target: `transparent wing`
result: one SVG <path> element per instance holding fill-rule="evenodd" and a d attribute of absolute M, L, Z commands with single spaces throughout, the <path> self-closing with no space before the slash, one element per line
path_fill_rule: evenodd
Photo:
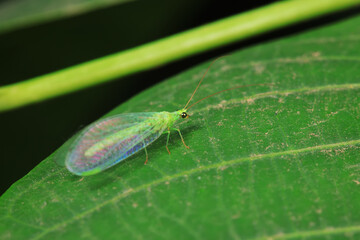
<path fill-rule="evenodd" d="M 159 121 L 159 113 L 138 113 L 122 114 L 100 120 L 92 124 L 82 131 L 71 145 L 66 157 L 65 164 L 70 171 L 78 175 L 91 175 L 110 167 L 124 159 L 130 156 L 151 143 L 160 136 L 167 126 L 161 125 L 163 121 Z"/>

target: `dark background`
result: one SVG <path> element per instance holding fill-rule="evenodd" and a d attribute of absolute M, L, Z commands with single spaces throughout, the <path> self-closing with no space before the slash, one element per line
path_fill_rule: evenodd
<path fill-rule="evenodd" d="M 156 0 L 156 1 L 131 2 L 73 17 L 6 33 L 0 35 L 0 86 L 17 82 L 84 62 L 168 36 L 173 34 L 232 15 L 268 4 L 275 1 L 240 1 L 236 4 L 232 1 L 189 0 L 175 1 Z M 355 9 L 319 19 L 313 21 L 286 28 L 226 47 L 195 56 L 148 71 L 124 78 L 120 81 L 114 81 L 44 102 L 28 106 L 0 114 L 0 195 L 13 183 L 22 177 L 55 150 L 71 136 L 82 127 L 90 123 L 139 92 L 196 64 L 219 55 L 223 55 L 232 50 L 289 35 L 335 21 L 350 16 L 360 9 Z"/>

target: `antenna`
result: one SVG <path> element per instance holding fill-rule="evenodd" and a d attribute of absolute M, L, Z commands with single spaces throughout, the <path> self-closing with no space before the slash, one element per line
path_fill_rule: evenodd
<path fill-rule="evenodd" d="M 220 91 L 205 97 L 199 100 L 191 105 L 187 108 L 183 108 L 187 110 L 189 109 L 200 102 L 206 99 L 221 93 L 232 90 L 245 87 L 254 86 L 273 86 L 273 84 L 248 84 L 250 85 L 246 85 L 238 86 L 234 87 Z"/>
<path fill-rule="evenodd" d="M 212 62 L 209 66 L 199 82 L 196 88 L 190 98 L 187 103 L 183 109 L 188 109 L 187 107 L 195 94 L 199 87 L 206 75 L 209 70 L 214 63 L 221 58 L 225 57 L 226 56 L 228 55 L 223 55 L 225 56 L 221 56 L 212 61 Z"/>

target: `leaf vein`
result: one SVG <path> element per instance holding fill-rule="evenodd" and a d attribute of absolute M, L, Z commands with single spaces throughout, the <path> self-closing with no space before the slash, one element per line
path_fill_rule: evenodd
<path fill-rule="evenodd" d="M 302 231 L 290 233 L 283 234 L 283 233 L 271 236 L 266 236 L 258 238 L 252 239 L 255 240 L 282 240 L 298 238 L 311 237 L 321 236 L 325 235 L 334 234 L 351 233 L 358 232 L 360 231 L 360 225 L 354 225 L 356 226 L 338 227 L 327 227 L 327 228 L 308 231 Z"/>
<path fill-rule="evenodd" d="M 225 106 L 239 103 L 243 103 L 247 101 L 253 101 L 264 98 L 278 96 L 287 96 L 293 94 L 302 93 L 309 94 L 322 91 L 340 91 L 360 88 L 360 83 L 354 83 L 352 84 L 344 84 L 328 85 L 313 87 L 306 87 L 295 89 L 286 90 L 272 91 L 255 94 L 250 96 L 246 96 L 241 98 L 237 98 L 225 101 L 220 104 L 211 105 L 207 105 L 207 107 L 201 108 L 195 110 L 194 109 L 192 113 L 202 112 L 206 110 L 221 108 L 225 107 Z"/>
<path fill-rule="evenodd" d="M 39 239 L 44 236 L 48 233 L 56 230 L 59 228 L 64 227 L 70 223 L 83 218 L 102 208 L 119 200 L 146 189 L 178 178 L 188 176 L 197 173 L 201 172 L 215 169 L 223 167 L 228 166 L 239 164 L 243 162 L 249 162 L 262 159 L 278 157 L 286 155 L 296 155 L 302 153 L 311 152 L 320 150 L 336 148 L 344 146 L 351 146 L 360 144 L 360 139 L 356 140 L 347 141 L 315 146 L 299 149 L 295 149 L 284 151 L 272 153 L 262 154 L 220 162 L 201 167 L 188 170 L 164 177 L 145 184 L 143 184 L 137 187 L 129 189 L 115 196 L 104 202 L 77 215 L 72 218 L 59 223 L 47 229 L 36 236 L 32 239 Z M 327 230 L 320 231 L 320 233 L 337 233 L 337 231 L 325 229 Z M 344 232 L 350 231 L 354 231 L 354 229 L 350 227 L 346 227 Z M 293 234 L 288 234 L 289 238 L 294 238 L 297 233 L 291 233 Z M 360 226 L 355 226 L 355 231 L 360 231 Z M 316 232 L 312 233 L 316 235 Z"/>

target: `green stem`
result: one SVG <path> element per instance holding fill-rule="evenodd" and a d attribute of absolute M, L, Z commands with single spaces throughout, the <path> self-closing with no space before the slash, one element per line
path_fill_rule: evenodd
<path fill-rule="evenodd" d="M 266 32 L 319 16 L 354 6 L 360 5 L 360 0 L 295 0 L 279 2 L 255 10 L 240 14 L 181 33 L 119 53 L 114 54 L 48 74 L 6 86 L 0 87 L 0 111 L 4 111 L 58 96 L 134 73 L 145 70 L 212 49 Z"/>

